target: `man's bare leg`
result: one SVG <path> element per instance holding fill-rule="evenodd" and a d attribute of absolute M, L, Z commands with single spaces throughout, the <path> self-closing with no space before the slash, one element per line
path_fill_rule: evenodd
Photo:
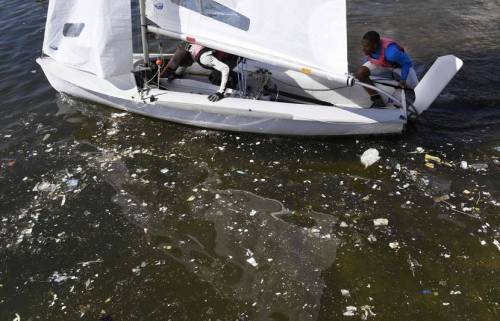
<path fill-rule="evenodd" d="M 360 82 L 374 86 L 373 82 L 370 78 L 371 73 L 369 68 L 365 66 L 361 66 L 358 70 L 356 74 L 356 77 Z M 363 87 L 368 94 L 370 95 L 370 99 L 371 99 L 373 103 L 371 107 L 385 107 L 385 103 L 382 98 L 378 92 L 374 90 L 369 88 Z"/>

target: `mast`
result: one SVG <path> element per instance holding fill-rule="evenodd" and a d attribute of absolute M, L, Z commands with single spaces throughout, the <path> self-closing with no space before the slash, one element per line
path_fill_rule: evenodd
<path fill-rule="evenodd" d="M 147 31 L 146 10 L 146 3 L 145 5 L 146 0 L 139 0 L 140 6 L 140 14 L 141 32 L 141 36 L 143 49 L 144 59 L 144 66 L 147 67 L 149 66 L 149 51 L 147 38 L 147 34 L 148 30 Z"/>

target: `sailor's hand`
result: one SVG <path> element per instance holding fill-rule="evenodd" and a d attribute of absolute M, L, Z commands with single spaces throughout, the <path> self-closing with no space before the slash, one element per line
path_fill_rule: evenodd
<path fill-rule="evenodd" d="M 166 77 L 169 82 L 173 81 L 176 77 L 177 79 L 177 76 L 175 72 L 170 72 L 172 73 L 167 74 Z"/>
<path fill-rule="evenodd" d="M 169 82 L 175 78 L 175 71 L 167 67 L 161 71 L 160 74 L 160 78 L 167 78 Z"/>
<path fill-rule="evenodd" d="M 406 89 L 407 88 L 406 81 L 404 80 L 400 80 L 399 82 L 399 86 L 403 89 Z"/>
<path fill-rule="evenodd" d="M 213 102 L 216 102 L 224 98 L 224 94 L 220 92 L 217 92 L 213 94 L 208 97 L 209 100 Z"/>

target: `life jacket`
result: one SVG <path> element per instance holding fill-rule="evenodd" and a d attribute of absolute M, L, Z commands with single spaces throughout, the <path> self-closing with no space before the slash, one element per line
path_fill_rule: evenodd
<path fill-rule="evenodd" d="M 209 49 L 203 46 L 196 44 L 191 44 L 189 48 L 189 51 L 194 61 L 199 63 L 199 60 L 201 56 L 204 52 L 208 51 Z"/>
<path fill-rule="evenodd" d="M 213 54 L 215 58 L 222 62 L 225 62 L 231 58 L 232 56 L 231 54 L 221 51 L 211 49 L 198 44 L 191 44 L 190 47 L 189 51 L 194 61 L 196 62 L 203 67 L 207 69 L 213 69 L 209 67 L 204 65 L 200 62 L 200 58 L 202 54 L 208 51 L 213 51 Z"/>
<path fill-rule="evenodd" d="M 373 64 L 386 68 L 391 68 L 395 67 L 394 65 L 389 62 L 385 59 L 385 52 L 386 50 L 391 44 L 395 44 L 400 50 L 404 52 L 406 50 L 394 40 L 389 38 L 382 37 L 380 41 L 380 55 L 378 59 L 375 59 L 369 55 L 367 57 L 369 61 Z"/>

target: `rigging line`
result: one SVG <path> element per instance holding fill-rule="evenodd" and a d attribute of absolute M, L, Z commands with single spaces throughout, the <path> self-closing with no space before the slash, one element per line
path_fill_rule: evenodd
<path fill-rule="evenodd" d="M 406 95 L 406 91 L 413 92 L 413 95 L 415 95 L 415 93 L 414 89 L 408 88 L 402 88 L 401 86 L 397 85 L 389 84 L 384 82 L 378 81 L 372 81 L 376 84 L 379 84 L 398 89 L 402 90 L 405 94 Z M 414 114 L 418 115 L 418 113 L 414 104 L 414 100 L 413 102 L 407 100 L 405 96 L 405 101 L 407 105 L 408 108 L 406 109 L 408 110 L 412 113 L 410 114 Z"/>
<path fill-rule="evenodd" d="M 145 76 L 144 77 L 145 82 L 144 86 L 150 87 L 149 86 L 149 84 L 153 81 L 154 81 L 157 76 L 158 78 L 158 83 L 159 85 L 160 77 L 159 73 L 160 71 L 162 66 L 157 66 L 157 70 L 153 76 L 152 75 L 151 79 L 147 80 L 147 72 L 144 73 Z M 163 54 L 163 47 L 164 46 L 160 45 L 160 51 L 159 56 L 162 60 Z M 159 89 L 159 86 L 158 87 Z"/>
<path fill-rule="evenodd" d="M 299 87 L 301 86 L 291 84 L 285 81 L 280 80 L 273 77 L 272 76 L 272 80 L 290 87 L 301 89 L 307 91 L 314 91 L 323 92 L 332 91 L 345 88 L 349 88 L 351 86 L 343 86 L 334 88 L 318 89 L 314 89 Z"/>

